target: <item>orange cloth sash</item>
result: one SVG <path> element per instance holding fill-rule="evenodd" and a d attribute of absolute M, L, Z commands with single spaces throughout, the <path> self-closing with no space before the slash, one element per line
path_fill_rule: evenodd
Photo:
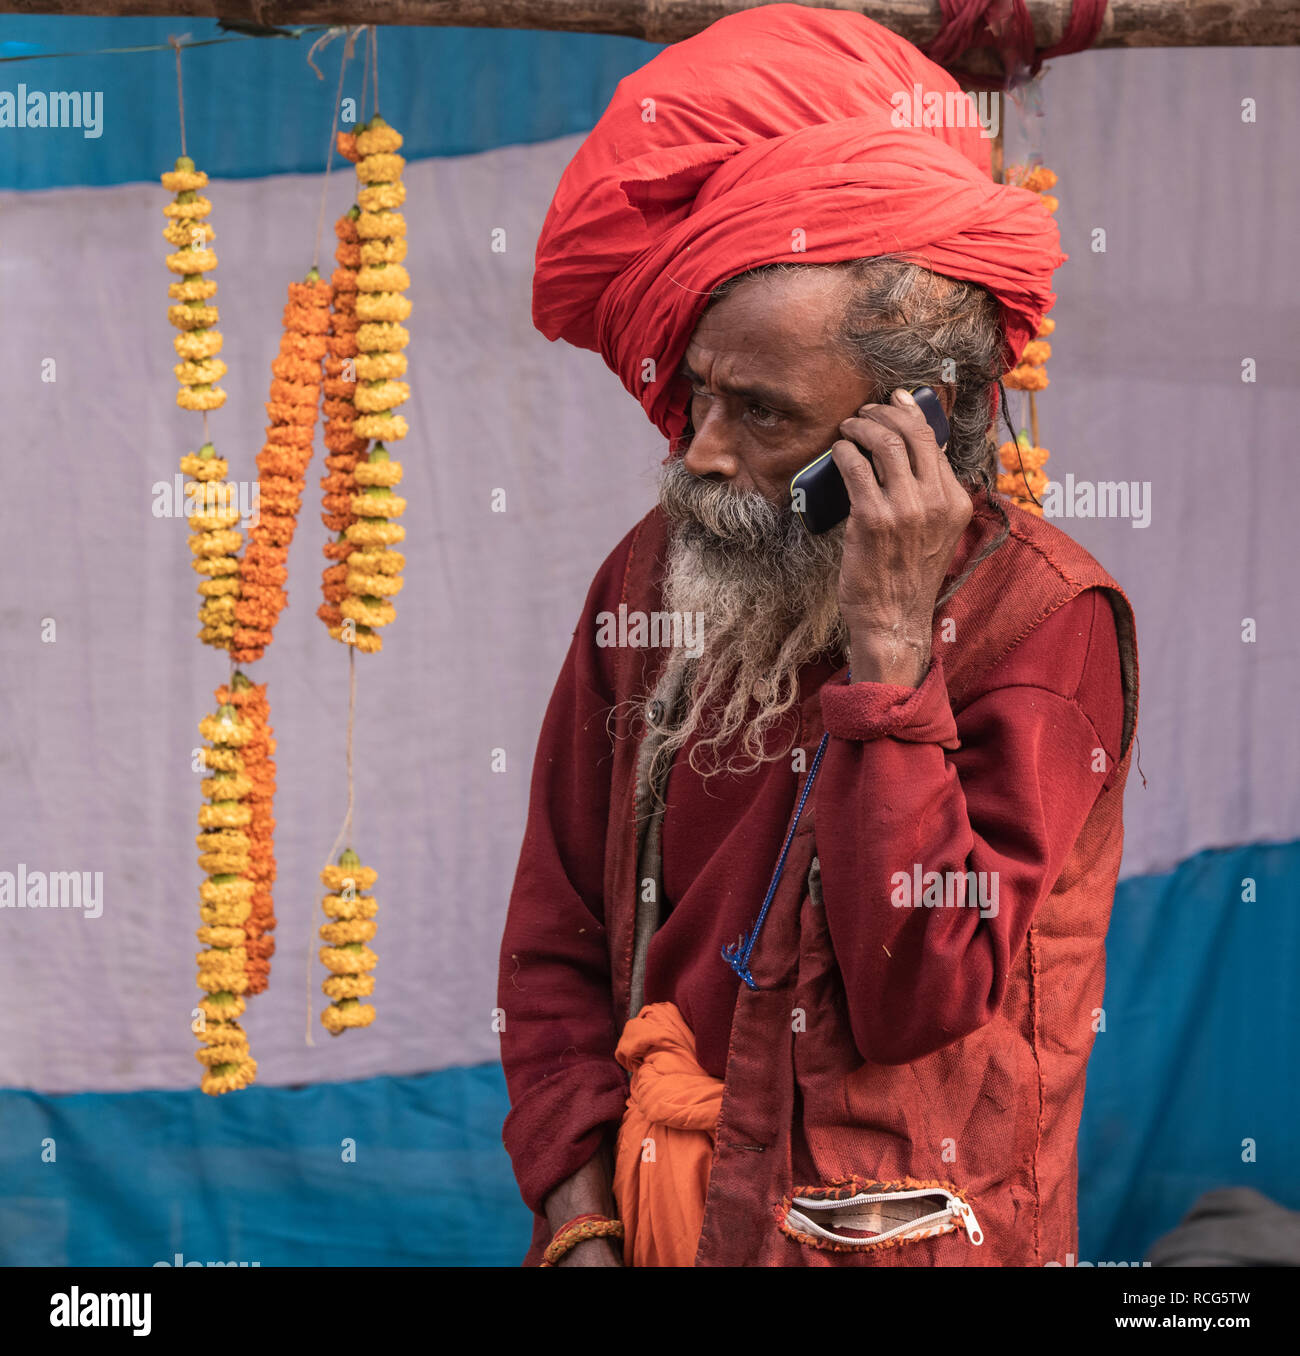
<path fill-rule="evenodd" d="M 703 1222 L 706 1195 L 724 1084 L 704 1071 L 696 1060 L 694 1036 L 674 1004 L 664 1001 L 646 1006 L 625 1026 L 615 1056 L 630 1075 L 630 1093 L 618 1135 L 613 1189 L 624 1228 L 624 1262 L 633 1267 L 692 1267 Z"/>

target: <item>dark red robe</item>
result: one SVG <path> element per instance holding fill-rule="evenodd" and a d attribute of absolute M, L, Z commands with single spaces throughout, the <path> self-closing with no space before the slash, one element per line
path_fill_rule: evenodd
<path fill-rule="evenodd" d="M 612 1055 L 630 1002 L 673 1000 L 694 1032 L 702 1066 L 728 1083 L 723 1118 L 744 1130 L 719 1139 L 699 1262 L 981 1264 L 1057 1260 L 1074 1241 L 1074 1149 L 1093 1010 L 1100 1002 L 1105 930 L 1123 836 L 1119 813 L 1136 710 L 1136 658 L 1128 600 L 1088 554 L 1052 526 L 1010 507 L 1014 534 L 936 615 L 932 663 L 918 688 L 844 682 L 844 669 L 820 662 L 802 670 L 799 743 L 807 767 L 824 728 L 831 736 L 777 896 L 752 957 L 760 992 L 747 991 L 719 951 L 754 923 L 804 778 L 785 757 L 743 777 L 700 778 L 678 754 L 667 788 L 658 930 L 633 957 L 646 831 L 635 812 L 636 723 L 619 703 L 649 696 L 663 653 L 598 646 L 598 613 L 660 607 L 665 521 L 654 511 L 614 550 L 595 578 L 544 721 L 534 769 L 529 816 L 504 935 L 499 1002 L 507 1019 L 501 1049 L 512 1107 L 503 1132 L 525 1202 L 537 1212 L 550 1191 L 587 1161 L 621 1118 L 628 1082 Z M 960 1231 L 891 1248 L 839 1250 L 780 1226 L 791 1192 L 866 1182 L 938 1183 L 975 1206 L 986 1242 L 975 1250 Z M 998 891 L 983 907 L 933 907 L 935 876 L 972 871 Z M 981 500 L 949 572 L 954 577 L 997 524 Z M 1056 972 L 1057 992 L 1042 993 L 1043 966 Z M 540 1218 L 530 1261 L 548 1235 Z M 915 895 L 928 878 L 931 907 Z"/>

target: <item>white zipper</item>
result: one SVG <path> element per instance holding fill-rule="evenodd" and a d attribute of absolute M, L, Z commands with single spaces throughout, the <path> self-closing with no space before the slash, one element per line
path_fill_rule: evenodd
<path fill-rule="evenodd" d="M 855 1246 L 873 1246 L 934 1224 L 950 1216 L 962 1220 L 972 1246 L 982 1246 L 983 1234 L 971 1206 L 963 1200 L 940 1188 L 920 1188 L 893 1192 L 865 1193 L 842 1199 L 823 1199 L 795 1198 L 786 1220 L 800 1230 L 828 1240 Z M 834 1211 L 861 1205 L 925 1196 L 943 1196 L 946 1202 L 945 1208 L 899 1225 L 892 1229 L 867 1239 L 852 1239 L 825 1229 L 801 1211 L 795 1212 L 792 1206 L 802 1206 L 821 1211 Z"/>

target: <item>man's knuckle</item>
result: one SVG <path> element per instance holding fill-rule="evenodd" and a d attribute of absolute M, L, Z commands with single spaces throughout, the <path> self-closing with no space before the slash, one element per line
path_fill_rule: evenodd
<path fill-rule="evenodd" d="M 880 442 L 880 448 L 892 456 L 907 456 L 907 444 L 903 437 L 895 431 L 889 431 L 882 435 Z"/>

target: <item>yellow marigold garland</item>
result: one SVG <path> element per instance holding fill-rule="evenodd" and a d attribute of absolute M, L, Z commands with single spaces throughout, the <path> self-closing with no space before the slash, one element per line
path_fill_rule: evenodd
<path fill-rule="evenodd" d="M 247 1038 L 236 1020 L 246 1007 L 242 995 L 248 988 L 244 924 L 250 913 L 254 884 L 237 870 L 218 870 L 213 868 L 239 866 L 249 860 L 250 838 L 244 830 L 252 817 L 246 798 L 250 779 L 243 754 L 256 732 L 231 704 L 224 703 L 201 721 L 198 729 L 211 746 L 204 751 L 204 761 L 214 774 L 202 784 L 207 803 L 199 809 L 199 863 L 208 876 L 200 885 L 201 926 L 196 934 L 205 949 L 196 954 L 199 988 L 204 991 L 198 1034 L 204 1044 L 195 1056 L 205 1068 L 201 1084 L 203 1092 L 214 1095 L 245 1087 L 255 1079 L 257 1064 L 250 1056 Z"/>
<path fill-rule="evenodd" d="M 328 944 L 319 950 L 320 959 L 332 973 L 322 984 L 323 993 L 332 1001 L 321 1013 L 321 1022 L 335 1037 L 347 1029 L 368 1026 L 375 1018 L 375 1008 L 358 1000 L 373 993 L 377 954 L 365 944 L 375 938 L 377 901 L 363 892 L 374 885 L 378 872 L 361 864 L 357 854 L 349 848 L 341 853 L 337 865 L 327 866 L 320 873 L 321 882 L 330 892 L 322 898 L 322 907 L 330 921 L 320 927 L 320 936 Z"/>
<path fill-rule="evenodd" d="M 250 912 L 243 924 L 240 944 L 244 946 L 248 996 L 266 990 L 276 943 L 270 934 L 277 925 L 273 909 L 272 886 L 277 874 L 273 838 L 275 823 L 272 814 L 277 770 L 272 755 L 277 747 L 269 721 L 270 710 L 265 684 L 254 684 L 240 671 L 235 672 L 228 687 L 217 688 L 216 701 L 232 707 L 250 728 L 249 738 L 240 750 L 243 792 L 240 797 L 252 814 L 244 831 L 249 844 L 236 873 L 251 881 Z"/>
<path fill-rule="evenodd" d="M 180 470 L 189 477 L 183 488 L 189 509 L 189 543 L 193 556 L 192 567 L 203 577 L 197 586 L 201 601 L 198 616 L 202 628 L 197 637 L 205 644 L 229 650 L 233 633 L 235 602 L 239 590 L 237 553 L 243 535 L 233 527 L 240 517 L 233 487 L 224 480 L 228 463 L 217 455 L 212 442 L 205 442 L 196 453 L 186 454 L 180 461 Z"/>
<path fill-rule="evenodd" d="M 210 302 L 218 289 L 215 281 L 203 277 L 217 266 L 217 256 L 209 246 L 216 234 L 206 219 L 211 210 L 211 202 L 197 191 L 208 184 L 207 174 L 197 170 L 192 159 L 184 155 L 176 160 L 175 169 L 160 176 L 163 186 L 177 196 L 162 209 L 169 221 L 162 234 L 173 250 L 164 263 L 177 278 L 168 288 L 173 304 L 168 309 L 169 322 L 180 332 L 173 342 L 181 361 L 174 369 L 179 385 L 176 402 L 181 408 L 203 411 L 214 410 L 223 406 L 227 394 L 216 384 L 226 372 L 226 364 L 215 356 L 222 348 L 222 337 L 215 327 L 219 318 L 218 308 Z"/>
<path fill-rule="evenodd" d="M 411 279 L 400 261 L 405 255 L 406 221 L 396 209 L 405 199 L 405 189 L 399 180 L 406 161 L 396 153 L 404 138 L 377 114 L 355 134 L 356 172 L 360 183 L 356 224 L 359 238 L 365 242 L 358 251 L 359 271 L 355 274 L 358 349 L 372 359 L 397 358 L 409 337 L 399 322 L 409 318 L 411 301 L 403 295 Z M 399 369 L 397 365 L 367 364 L 374 377 L 357 372 L 358 382 L 353 398 L 358 415 L 352 427 L 357 437 L 391 442 L 406 436 L 407 420 L 392 411 L 410 397 L 409 385 L 397 379 L 405 370 L 404 360 Z"/>
<path fill-rule="evenodd" d="M 330 474 L 321 480 L 325 525 L 339 535 L 323 548 L 329 564 L 321 577 L 325 602 L 317 611 L 332 637 L 367 653 L 383 649 L 378 629 L 394 621 L 397 612 L 391 600 L 401 590 L 404 556 L 390 549 L 406 537 L 400 522 L 406 501 L 392 491 L 402 478 L 401 464 L 391 459 L 384 442 L 406 436 L 408 423 L 395 409 L 410 397 L 405 352 L 410 333 L 400 323 L 410 315 L 409 275 L 403 264 L 407 252 L 405 219 L 395 210 L 404 201 L 402 135 L 377 116 L 338 146 L 355 164 L 360 185 L 357 203 L 335 227 L 339 240 L 331 350 L 338 386 L 327 385 L 326 416 L 344 425 L 326 438 L 335 455 L 327 461 Z M 352 382 L 345 385 L 345 361 L 350 362 Z M 366 458 L 360 456 L 372 438 L 375 444 Z"/>
<path fill-rule="evenodd" d="M 382 443 L 376 443 L 366 461 L 357 464 L 354 474 L 359 492 L 349 502 L 356 521 L 346 529 L 345 536 L 355 549 L 345 562 L 340 626 L 330 628 L 331 635 L 368 653 L 382 649 L 382 640 L 375 629 L 392 623 L 397 613 L 390 599 L 400 591 L 405 558 L 399 553 L 388 549 L 404 539 L 405 528 L 393 520 L 403 515 L 407 501 L 392 492 L 402 475 L 401 464 L 392 460 Z"/>

